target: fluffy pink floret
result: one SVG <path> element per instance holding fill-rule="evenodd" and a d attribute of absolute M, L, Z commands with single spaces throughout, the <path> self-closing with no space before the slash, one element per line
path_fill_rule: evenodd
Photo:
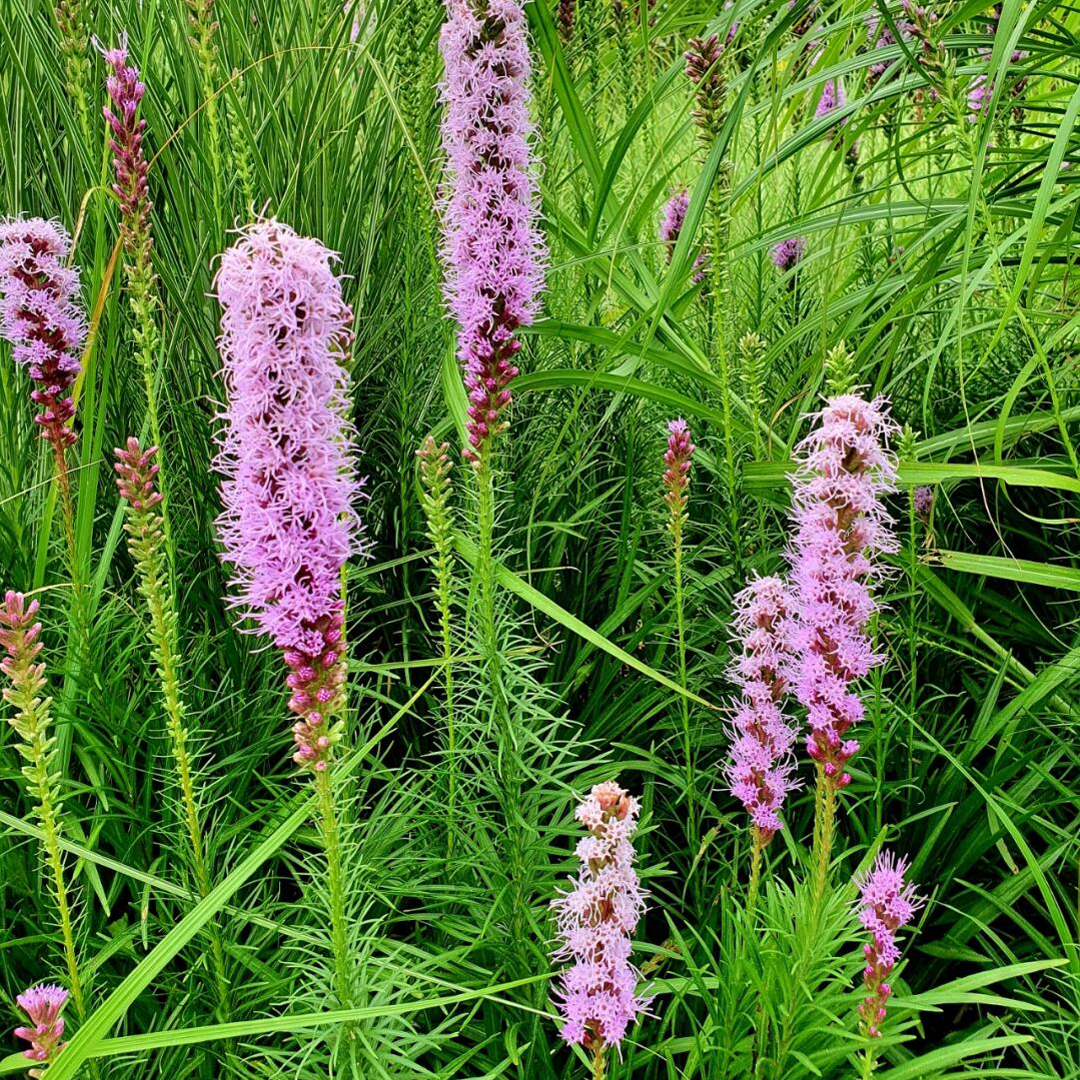
<path fill-rule="evenodd" d="M 448 177 L 443 215 L 443 260 L 447 270 L 446 294 L 450 309 L 460 327 L 459 348 L 468 396 L 469 458 L 487 441 L 506 427 L 500 416 L 511 400 L 509 384 L 519 371 L 512 361 L 519 347 L 514 331 L 532 322 L 543 285 L 546 251 L 538 226 L 538 192 L 530 158 L 529 74 L 531 69 L 524 6 L 521 0 L 445 0 L 447 18 L 439 38 L 446 73 L 441 93 L 447 109 L 441 130 Z"/>
<path fill-rule="evenodd" d="M 636 800 L 613 781 L 595 786 L 577 809 L 576 818 L 590 833 L 578 843 L 577 853 L 582 865 L 572 891 L 553 900 L 552 906 L 556 914 L 558 943 L 552 959 L 573 961 L 573 965 L 562 973 L 556 997 L 564 1022 L 561 1033 L 566 1042 L 584 1044 L 588 1049 L 618 1045 L 629 1027 L 646 1007 L 647 1002 L 635 994 L 639 976 L 631 961 L 632 937 L 646 904 L 633 864 L 634 852 L 631 841 L 639 808 Z"/>
<path fill-rule="evenodd" d="M 793 536 L 788 556 L 791 568 L 790 585 L 794 600 L 788 642 L 793 660 L 787 672 L 792 691 L 809 714 L 808 752 L 838 788 L 851 780 L 842 767 L 859 749 L 857 741 L 845 738 L 846 731 L 862 719 L 863 706 L 852 685 L 881 661 L 867 633 L 867 624 L 879 607 L 871 590 L 878 555 L 895 551 L 897 544 L 882 496 L 895 488 L 895 460 L 888 448 L 888 438 L 896 429 L 883 398 L 868 402 L 854 393 L 833 397 L 816 417 L 813 432 L 797 447 L 798 471 L 793 478 Z"/>
<path fill-rule="evenodd" d="M 351 311 L 343 301 L 340 283 L 331 270 L 332 253 L 316 240 L 304 237 L 274 220 L 253 224 L 223 256 L 215 284 L 222 309 L 220 348 L 228 400 L 215 468 L 222 474 L 221 495 L 224 508 L 217 522 L 225 560 L 234 568 L 232 604 L 243 607 L 277 646 L 317 657 L 327 649 L 326 629 L 339 611 L 340 572 L 347 559 L 361 550 L 359 518 L 352 504 L 361 492 L 350 445 L 343 352 L 350 340 Z"/>
<path fill-rule="evenodd" d="M 783 671 L 790 664 L 787 639 L 791 603 L 784 581 L 774 576 L 755 579 L 735 597 L 734 637 L 742 648 L 729 665 L 728 675 L 741 692 L 734 706 L 730 735 L 731 741 L 730 758 L 724 772 L 732 794 L 744 804 L 760 843 L 767 843 L 782 826 L 779 813 L 788 792 L 799 785 L 791 779 L 794 763 L 791 751 L 797 737 L 796 727 L 782 709 L 785 690 Z"/>
<path fill-rule="evenodd" d="M 23 1052 L 23 1056 L 31 1061 L 48 1063 L 54 1060 L 65 1044 L 61 1041 L 65 1026 L 63 1018 L 60 1014 L 68 998 L 68 991 L 56 985 L 39 984 L 16 996 L 16 1002 L 29 1019 L 30 1025 L 16 1027 L 13 1034 L 31 1044 Z M 38 1077 L 41 1071 L 33 1069 L 28 1073 L 32 1077 Z"/>

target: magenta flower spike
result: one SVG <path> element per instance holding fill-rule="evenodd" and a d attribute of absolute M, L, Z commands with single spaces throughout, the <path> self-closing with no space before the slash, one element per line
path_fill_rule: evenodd
<path fill-rule="evenodd" d="M 674 191 L 665 206 L 658 232 L 659 239 L 665 244 L 667 262 L 670 262 L 683 227 L 690 200 L 688 191 L 684 188 Z M 707 253 L 703 250 L 695 260 L 693 280 L 696 284 L 704 281 L 707 264 Z"/>
<path fill-rule="evenodd" d="M 729 666 L 728 675 L 740 691 L 732 717 L 730 758 L 724 772 L 732 795 L 742 802 L 750 817 L 756 843 L 764 847 L 782 827 L 779 813 L 788 792 L 799 786 L 791 777 L 794 767 L 792 750 L 798 735 L 795 725 L 782 709 L 786 686 L 783 672 L 790 664 L 787 637 L 791 599 L 784 582 L 776 576 L 756 578 L 735 596 L 734 634 L 742 649 Z"/>
<path fill-rule="evenodd" d="M 806 249 L 806 239 L 802 237 L 795 237 L 781 241 L 772 248 L 770 254 L 771 260 L 778 271 L 785 273 L 792 270 L 802 262 Z"/>
<path fill-rule="evenodd" d="M 807 753 L 821 766 L 827 781 L 838 789 L 851 781 L 844 764 L 859 750 L 858 741 L 844 737 L 863 717 L 863 705 L 853 685 L 883 659 L 874 649 L 866 629 L 878 606 L 870 588 L 878 573 L 874 558 L 898 549 L 882 496 L 894 489 L 896 462 L 888 447 L 888 437 L 897 430 L 882 397 L 869 402 L 854 393 L 832 397 L 815 417 L 814 431 L 796 447 L 797 472 L 793 477 L 793 536 L 788 554 L 795 611 L 790 640 L 793 657 L 790 678 L 792 691 L 808 713 Z"/>
<path fill-rule="evenodd" d="M 316 240 L 300 236 L 287 226 L 272 220 L 251 225 L 222 257 L 215 288 L 223 311 L 219 344 L 228 399 L 215 467 L 220 474 L 223 511 L 217 521 L 224 559 L 234 569 L 232 605 L 242 608 L 282 651 L 288 668 L 289 708 L 300 718 L 293 728 L 296 764 L 324 771 L 336 736 L 327 720 L 338 705 L 345 673 L 340 572 L 350 556 L 362 553 L 360 521 L 352 502 L 362 494 L 350 443 L 343 355 L 350 342 L 352 314 L 330 265 L 335 256 Z"/>
<path fill-rule="evenodd" d="M 31 1044 L 23 1053 L 24 1057 L 35 1062 L 50 1064 L 63 1048 L 65 1044 L 60 1041 L 64 1031 L 64 1020 L 60 1014 L 68 998 L 68 991 L 59 986 L 39 983 L 16 996 L 16 1002 L 29 1019 L 29 1026 L 16 1027 L 13 1034 Z M 42 1075 L 41 1069 L 31 1069 L 28 1075 L 35 1078 Z"/>
<path fill-rule="evenodd" d="M 43 438 L 52 446 L 58 464 L 62 466 L 65 449 L 77 440 L 72 425 L 75 409 L 71 391 L 82 368 L 79 359 L 88 328 L 80 301 L 79 271 L 65 263 L 71 251 L 71 239 L 60 223 L 37 219 L 6 219 L 0 225 L 0 333 L 12 346 L 13 359 L 25 370 L 35 386 L 29 397 L 41 409 L 35 417 Z"/>
<path fill-rule="evenodd" d="M 691 439 L 689 426 L 684 419 L 678 418 L 668 423 L 669 438 L 663 459 L 665 467 L 662 480 L 665 492 L 664 500 L 670 510 L 669 529 L 673 534 L 679 532 L 687 518 L 687 509 L 690 480 L 691 458 L 697 448 Z"/>
<path fill-rule="evenodd" d="M 827 116 L 838 108 L 842 108 L 846 103 L 846 96 L 842 84 L 837 79 L 828 79 L 823 86 L 822 93 L 815 111 L 815 117 L 819 119 Z"/>
<path fill-rule="evenodd" d="M 538 192 L 530 156 L 529 76 L 531 68 L 523 0 L 445 0 L 447 18 L 439 38 L 446 72 L 441 94 L 447 108 L 441 129 L 447 174 L 443 219 L 442 257 L 446 270 L 445 294 L 452 314 L 459 326 L 459 349 L 469 401 L 465 458 L 477 463 L 480 450 L 508 427 L 503 415 L 511 400 L 510 384 L 518 372 L 514 359 L 521 346 L 515 331 L 533 321 L 543 285 L 546 250 L 538 226 Z"/>
<path fill-rule="evenodd" d="M 860 921 L 873 939 L 863 947 L 867 963 L 863 973 L 864 985 L 868 992 L 859 1006 L 862 1031 L 869 1038 L 880 1037 L 880 1026 L 886 1015 L 886 1004 L 892 992 L 888 979 L 900 955 L 896 937 L 897 931 L 910 923 L 924 901 L 916 895 L 916 886 L 903 878 L 909 864 L 906 859 L 898 859 L 891 853 L 883 851 L 878 854 L 872 869 L 854 881 L 860 891 Z"/>
<path fill-rule="evenodd" d="M 926 486 L 921 486 L 914 489 L 912 497 L 914 509 L 917 516 L 925 522 L 929 517 L 933 506 L 934 498 L 934 492 L 932 487 Z"/>
<path fill-rule="evenodd" d="M 559 943 L 553 954 L 553 961 L 572 960 L 574 965 L 563 972 L 556 995 L 564 1023 L 560 1034 L 569 1043 L 580 1044 L 598 1056 L 608 1047 L 618 1047 L 628 1028 L 646 1008 L 647 1002 L 635 994 L 639 975 L 631 963 L 632 937 L 645 907 L 645 898 L 633 867 L 634 853 L 631 841 L 637 825 L 638 802 L 614 781 L 597 784 L 577 808 L 576 818 L 590 833 L 576 845 L 581 867 L 571 892 L 558 897 L 551 903 L 556 915 Z"/>

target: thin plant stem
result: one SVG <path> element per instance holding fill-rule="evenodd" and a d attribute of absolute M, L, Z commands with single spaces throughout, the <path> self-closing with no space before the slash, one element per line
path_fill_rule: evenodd
<path fill-rule="evenodd" d="M 746 908 L 747 916 L 751 917 L 755 909 L 759 893 L 763 850 L 764 846 L 761 839 L 760 831 L 754 827 L 752 834 L 751 866 Z"/>
<path fill-rule="evenodd" d="M 819 917 L 826 889 L 833 842 L 835 831 L 836 789 L 826 776 L 822 765 L 818 764 L 815 798 L 815 817 L 814 846 L 812 854 L 814 864 L 813 897 L 815 916 Z"/>
<path fill-rule="evenodd" d="M 604 1080 L 606 1073 L 605 1050 L 604 1043 L 598 1039 L 594 1048 L 592 1064 L 592 1080 Z"/>
<path fill-rule="evenodd" d="M 686 649 L 685 614 L 683 579 L 683 534 L 680 520 L 672 530 L 673 540 L 673 566 L 679 671 L 679 683 L 684 692 L 679 695 L 683 733 L 683 750 L 690 836 L 696 835 L 695 821 L 696 815 L 695 778 L 693 750 L 688 697 L 685 692 L 688 688 Z"/>

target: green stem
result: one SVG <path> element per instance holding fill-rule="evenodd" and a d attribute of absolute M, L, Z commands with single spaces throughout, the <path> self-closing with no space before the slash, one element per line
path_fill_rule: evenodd
<path fill-rule="evenodd" d="M 604 1080 L 606 1074 L 605 1061 L 605 1048 L 602 1040 L 598 1040 L 594 1049 L 592 1065 L 592 1080 Z"/>
<path fill-rule="evenodd" d="M 684 692 L 688 687 L 686 652 L 685 611 L 683 583 L 683 541 L 681 521 L 676 520 L 672 531 L 674 552 L 673 565 L 677 634 L 677 643 L 680 685 Z M 683 750 L 688 808 L 688 824 L 690 836 L 696 838 L 696 794 L 692 739 L 688 698 L 685 692 L 679 695 L 683 733 Z"/>
<path fill-rule="evenodd" d="M 872 1043 L 865 1048 L 862 1059 L 862 1065 L 861 1080 L 871 1080 L 876 1067 L 876 1057 L 873 1051 Z"/>
<path fill-rule="evenodd" d="M 815 922 L 819 919 L 828 879 L 828 873 L 835 830 L 836 790 L 835 786 L 826 776 L 823 767 L 818 763 L 815 799 L 815 830 L 813 856 L 814 864 L 813 909 L 815 913 Z"/>
<path fill-rule="evenodd" d="M 759 830 L 755 827 L 753 833 L 751 860 L 751 867 L 746 910 L 748 918 L 752 915 L 755 909 L 759 893 L 763 846 Z"/>
<path fill-rule="evenodd" d="M 340 1008 L 352 1008 L 352 964 L 348 944 L 346 894 L 343 860 L 333 790 L 332 774 L 329 768 L 315 772 L 315 784 L 319 809 L 319 830 L 327 862 L 327 886 L 329 897 L 331 937 L 335 976 L 335 991 Z"/>

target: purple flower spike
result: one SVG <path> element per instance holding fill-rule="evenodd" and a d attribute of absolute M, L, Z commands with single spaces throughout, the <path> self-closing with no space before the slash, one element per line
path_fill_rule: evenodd
<path fill-rule="evenodd" d="M 666 255 L 669 265 L 683 227 L 690 200 L 688 191 L 684 188 L 674 191 L 665 206 L 658 232 L 659 238 L 666 246 Z M 693 283 L 701 283 L 704 279 L 707 266 L 707 253 L 703 250 L 694 263 Z"/>
<path fill-rule="evenodd" d="M 40 984 L 28 989 L 16 997 L 17 1004 L 27 1015 L 31 1025 L 16 1027 L 13 1034 L 31 1044 L 22 1054 L 29 1060 L 48 1064 L 54 1060 L 65 1045 L 61 1040 L 64 1030 L 64 1020 L 60 1014 L 68 998 L 68 991 L 56 985 Z M 31 1069 L 28 1076 L 36 1078 L 42 1075 L 42 1070 Z"/>
<path fill-rule="evenodd" d="M 815 112 L 815 117 L 819 119 L 827 116 L 835 110 L 843 107 L 846 103 L 846 96 L 842 85 L 839 80 L 827 79 L 823 87 L 822 93 Z"/>
<path fill-rule="evenodd" d="M 896 429 L 883 398 L 868 402 L 854 393 L 834 396 L 815 418 L 815 430 L 795 449 L 799 468 L 793 479 L 793 521 L 795 529 L 788 554 L 795 611 L 789 639 L 794 658 L 789 679 L 796 698 L 808 711 L 807 753 L 821 766 L 828 783 L 839 789 L 851 781 L 843 766 L 860 749 L 857 741 L 844 738 L 848 730 L 863 718 L 863 705 L 852 685 L 883 659 L 873 648 L 866 626 L 879 607 L 871 592 L 876 556 L 898 549 L 882 496 L 895 488 L 896 464 L 886 442 Z"/>
<path fill-rule="evenodd" d="M 572 892 L 559 896 L 552 904 L 557 920 L 559 944 L 553 954 L 554 961 L 573 959 L 573 966 L 563 972 L 557 993 L 558 1007 L 565 1021 L 560 1035 L 569 1043 L 580 1044 L 597 1055 L 606 1047 L 618 1047 L 628 1028 L 648 1004 L 635 994 L 639 975 L 631 963 L 632 937 L 646 904 L 633 864 L 634 852 L 631 840 L 637 826 L 638 802 L 614 781 L 596 785 L 576 810 L 576 818 L 590 833 L 576 845 L 581 867 Z"/>
<path fill-rule="evenodd" d="M 916 515 L 925 522 L 929 517 L 933 506 L 934 498 L 934 492 L 932 487 L 926 486 L 921 486 L 914 489 L 913 496 L 913 504 Z"/>
<path fill-rule="evenodd" d="M 688 494 L 690 483 L 691 458 L 697 448 L 691 439 L 689 426 L 684 419 L 678 418 L 668 423 L 669 438 L 663 460 L 665 467 L 662 480 L 665 491 L 664 500 L 669 507 L 670 515 L 669 527 L 673 533 L 682 527 L 687 517 Z"/>
<path fill-rule="evenodd" d="M 35 385 L 29 397 L 41 409 L 34 419 L 62 465 L 64 450 L 77 440 L 71 425 L 75 411 L 71 390 L 81 370 L 79 359 L 86 334 L 86 321 L 79 299 L 79 277 L 77 269 L 65 265 L 71 249 L 71 238 L 60 224 L 40 219 L 11 219 L 0 224 L 0 334 L 12 345 L 14 361 L 23 367 Z"/>
<path fill-rule="evenodd" d="M 898 859 L 891 853 L 883 851 L 878 854 L 872 869 L 854 881 L 860 891 L 860 922 L 873 938 L 864 947 L 866 962 L 863 974 L 867 994 L 860 1005 L 859 1013 L 864 1034 L 872 1039 L 880 1036 L 880 1026 L 886 1015 L 886 1004 L 892 992 L 888 979 L 901 954 L 895 940 L 897 931 L 910 923 L 924 901 L 916 895 L 916 885 L 903 880 L 908 864 L 906 859 Z"/>
<path fill-rule="evenodd" d="M 797 729 L 781 708 L 785 692 L 784 670 L 790 663 L 786 638 L 791 601 L 783 580 L 770 576 L 754 580 L 735 597 L 734 634 L 743 647 L 728 669 L 729 677 L 741 690 L 732 719 L 730 760 L 724 772 L 732 795 L 739 799 L 749 813 L 757 844 L 766 845 L 782 826 L 778 813 L 788 793 L 799 785 L 790 778 L 795 764 L 791 752 L 797 737 Z"/>
<path fill-rule="evenodd" d="M 340 574 L 348 557 L 362 552 L 360 521 L 352 502 L 362 494 L 350 445 L 343 352 L 351 341 L 351 314 L 330 264 L 335 256 L 316 240 L 303 237 L 274 220 L 253 224 L 223 256 L 215 284 L 222 309 L 221 351 L 228 402 L 215 468 L 222 474 L 221 495 L 224 509 L 217 522 L 225 560 L 234 568 L 232 605 L 242 607 L 284 653 L 289 672 L 290 709 L 302 718 L 294 728 L 297 764 L 324 769 L 334 737 L 323 722 L 336 706 L 344 675 Z"/>
<path fill-rule="evenodd" d="M 806 239 L 802 237 L 793 237 L 780 242 L 771 249 L 770 256 L 774 265 L 780 272 L 785 273 L 793 269 L 800 264 L 804 257 L 806 248 Z"/>
<path fill-rule="evenodd" d="M 146 121 L 135 117 L 146 90 L 137 69 L 128 63 L 126 33 L 115 49 L 101 49 L 105 62 L 111 69 L 106 85 L 111 105 L 103 107 L 103 114 L 111 130 L 110 142 L 116 179 L 113 189 L 120 202 L 124 246 L 129 256 L 148 259 L 151 242 L 150 216 L 151 206 L 147 182 L 148 163 L 143 145 Z"/>
<path fill-rule="evenodd" d="M 445 0 L 447 19 L 439 38 L 446 74 L 441 93 L 447 109 L 441 130 L 448 176 L 443 214 L 444 238 L 442 256 L 447 272 L 445 291 L 450 310 L 459 325 L 459 350 L 469 402 L 467 459 L 475 461 L 488 439 L 506 430 L 503 414 L 511 400 L 510 384 L 519 371 L 513 360 L 521 345 L 514 333 L 533 321 L 543 283 L 546 251 L 538 226 L 538 192 L 530 156 L 529 74 L 530 62 L 524 6 L 520 0 Z"/>

